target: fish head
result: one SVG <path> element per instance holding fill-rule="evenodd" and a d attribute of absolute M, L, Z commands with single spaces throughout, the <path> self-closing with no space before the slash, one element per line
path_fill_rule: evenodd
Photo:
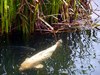
<path fill-rule="evenodd" d="M 29 58 L 26 58 L 24 62 L 20 65 L 19 71 L 22 71 L 33 68 L 36 69 L 43 68 L 43 65 L 39 63 L 42 63 L 36 60 L 33 60 Z"/>
<path fill-rule="evenodd" d="M 28 59 L 28 57 L 20 66 L 19 70 L 22 71 L 32 68 L 32 64 Z"/>

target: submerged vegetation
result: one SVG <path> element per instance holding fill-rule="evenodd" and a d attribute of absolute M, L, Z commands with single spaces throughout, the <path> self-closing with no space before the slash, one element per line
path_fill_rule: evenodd
<path fill-rule="evenodd" d="M 7 33 L 15 31 L 20 31 L 26 34 L 28 33 L 32 33 L 36 31 L 43 32 L 56 33 L 64 31 L 68 31 L 69 29 L 73 30 L 74 29 L 76 30 L 77 28 L 84 27 L 84 23 L 85 24 L 89 25 L 91 28 L 91 22 L 89 14 L 90 15 L 92 11 L 92 10 L 90 2 L 92 0 L 28 0 L 1 0 L 0 3 L 0 23 L 1 21 L 0 29 L 0 33 Z M 84 19 L 88 19 L 89 20 L 88 24 L 86 23 L 88 22 Z M 83 23 L 80 22 L 80 20 L 83 20 Z"/>

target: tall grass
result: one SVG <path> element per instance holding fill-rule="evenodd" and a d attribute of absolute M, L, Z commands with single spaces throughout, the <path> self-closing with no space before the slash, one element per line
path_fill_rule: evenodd
<path fill-rule="evenodd" d="M 71 20 L 73 16 L 74 18 L 72 19 L 77 19 L 78 17 L 78 7 L 76 6 L 80 6 L 81 3 L 81 7 L 84 7 L 84 5 L 82 5 L 82 0 L 0 0 L 0 10 L 1 16 L 0 14 L 1 21 L 0 19 L 1 24 L 0 28 L 1 28 L 2 33 L 6 33 L 13 32 L 11 31 L 17 29 L 21 31 L 25 34 L 34 32 L 34 31 L 36 27 L 37 22 L 41 24 L 41 20 L 50 27 L 52 26 L 52 23 L 65 22 L 70 22 L 70 20 Z M 40 17 L 41 19 L 38 18 Z M 70 11 L 69 9 L 70 7 Z"/>
<path fill-rule="evenodd" d="M 0 7 L 1 11 L 0 10 L 1 14 L 1 23 L 2 21 L 1 25 L 2 29 L 2 33 L 6 32 L 7 33 L 8 33 L 10 28 L 11 28 L 11 24 L 15 13 L 13 12 L 15 12 L 13 2 L 13 0 L 1 0 L 0 5 L 1 9 Z"/>

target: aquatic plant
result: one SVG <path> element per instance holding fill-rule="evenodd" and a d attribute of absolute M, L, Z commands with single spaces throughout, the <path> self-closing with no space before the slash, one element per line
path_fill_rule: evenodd
<path fill-rule="evenodd" d="M 8 33 L 11 28 L 11 26 L 15 16 L 17 15 L 15 15 L 16 13 L 16 9 L 15 4 L 17 7 L 16 1 L 14 5 L 14 1 L 12 0 L 1 0 L 0 3 L 0 11 L 1 15 L 0 19 L 1 17 L 0 23 L 1 21 L 0 31 L 1 29 L 3 34 L 4 32 Z"/>
<path fill-rule="evenodd" d="M 80 18 L 82 19 L 87 16 L 91 12 L 87 13 L 90 9 L 89 6 L 90 8 L 89 4 L 90 6 L 90 1 L 84 0 L 85 1 L 79 0 L 29 0 L 31 1 L 25 0 L 20 0 L 22 1 L 18 0 L 17 1 L 15 0 L 1 0 L 0 3 L 0 14 L 1 12 L 0 19 L 1 17 L 0 22 L 1 22 L 0 31 L 2 33 L 6 33 L 13 32 L 13 30 L 18 30 L 23 32 L 23 34 L 33 33 L 35 31 L 39 31 L 54 32 L 52 33 L 58 32 L 62 30 L 66 30 L 67 27 L 67 30 L 70 25 L 70 27 L 73 26 L 69 23 L 74 23 L 72 24 L 76 26 L 76 22 L 75 24 L 74 21 Z"/>

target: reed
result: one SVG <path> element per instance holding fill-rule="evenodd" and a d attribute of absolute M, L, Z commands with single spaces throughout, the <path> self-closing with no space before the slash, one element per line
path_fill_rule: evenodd
<path fill-rule="evenodd" d="M 1 0 L 0 3 L 0 9 L 1 17 L 0 15 L 1 21 L 0 19 L 1 24 L 0 29 L 1 27 L 0 31 L 1 29 L 2 34 L 6 32 L 7 33 L 12 32 L 13 28 L 15 31 L 15 29 L 19 30 L 23 32 L 23 34 L 33 33 L 35 31 L 36 27 L 36 26 L 40 27 L 43 26 L 44 24 L 40 24 L 42 23 L 40 22 L 45 23 L 46 26 L 48 26 L 52 28 L 52 24 L 55 23 L 64 22 L 68 23 L 72 21 L 69 20 L 73 20 L 78 19 L 79 14 L 78 11 L 79 11 L 78 8 L 79 7 L 81 6 L 82 9 L 87 12 L 86 10 L 87 10 L 86 6 L 87 6 L 84 1 L 82 3 L 82 0 L 29 0 L 31 1 L 25 0 Z M 40 26 L 38 26 L 37 24 L 42 25 Z M 40 19 L 41 17 L 42 21 Z"/>
<path fill-rule="evenodd" d="M 1 14 L 1 21 L 2 33 L 5 33 L 3 32 L 8 33 L 11 28 L 11 24 L 12 24 L 13 17 L 15 17 L 16 10 L 14 9 L 14 5 L 13 0 L 1 0 L 0 5 L 1 9 L 0 7 L 1 11 L 0 10 Z"/>

